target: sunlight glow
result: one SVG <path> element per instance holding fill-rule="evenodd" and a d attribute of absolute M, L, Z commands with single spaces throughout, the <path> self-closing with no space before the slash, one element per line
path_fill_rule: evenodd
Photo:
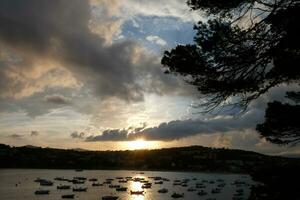
<path fill-rule="evenodd" d="M 155 148 L 156 144 L 156 142 L 154 141 L 146 141 L 143 139 L 139 139 L 137 140 L 128 142 L 128 144 L 127 144 L 129 149 L 132 150 L 144 149 L 148 149 Z"/>

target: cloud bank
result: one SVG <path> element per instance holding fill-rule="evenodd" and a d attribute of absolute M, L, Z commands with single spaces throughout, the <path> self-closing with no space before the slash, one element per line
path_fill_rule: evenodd
<path fill-rule="evenodd" d="M 59 0 L 54 2 L 34 0 L 25 1 L 15 0 L 5 0 L 0 2 L 0 29 L 1 57 L 0 84 L 1 88 L 0 97 L 8 97 L 17 98 L 15 94 L 19 94 L 19 98 L 43 91 L 50 87 L 69 87 L 75 89 L 86 87 L 92 94 L 101 98 L 116 97 L 126 101 L 142 101 L 145 92 L 168 92 L 170 88 L 180 88 L 176 79 L 172 77 L 164 77 L 157 57 L 149 54 L 136 42 L 129 40 L 125 40 L 107 45 L 104 36 L 93 32 L 92 15 L 92 8 L 88 1 L 75 0 L 71 3 L 67 0 Z M 101 16 L 109 18 L 111 14 L 110 11 L 104 10 Z M 60 71 L 68 74 L 61 77 L 55 71 Z M 106 31 L 100 29 L 101 33 Z"/>
<path fill-rule="evenodd" d="M 233 131 L 243 131 L 248 129 L 252 129 L 256 124 L 262 120 L 261 110 L 252 110 L 245 113 L 237 118 L 230 116 L 226 116 L 207 119 L 195 119 L 179 120 L 171 121 L 167 123 L 162 123 L 155 127 L 146 128 L 126 129 L 110 129 L 103 131 L 104 132 L 100 135 L 86 137 L 86 141 L 129 141 L 138 139 L 142 138 L 146 140 L 155 141 L 169 141 L 178 140 L 192 136 L 204 134 L 225 133 Z"/>

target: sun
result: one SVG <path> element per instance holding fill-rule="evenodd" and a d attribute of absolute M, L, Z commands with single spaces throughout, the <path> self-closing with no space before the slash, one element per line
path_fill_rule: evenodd
<path fill-rule="evenodd" d="M 135 150 L 140 149 L 146 149 L 151 147 L 151 143 L 150 141 L 146 141 L 143 139 L 137 139 L 139 140 L 132 141 L 128 143 L 128 147 L 131 149 Z"/>

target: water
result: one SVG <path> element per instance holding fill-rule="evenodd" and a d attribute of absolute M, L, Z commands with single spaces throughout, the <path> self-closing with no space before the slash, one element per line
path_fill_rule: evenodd
<path fill-rule="evenodd" d="M 247 199 L 250 193 L 250 185 L 254 183 L 249 176 L 237 174 L 198 173 L 192 172 L 168 172 L 146 171 L 142 172 L 138 171 L 112 170 L 85 170 L 81 172 L 77 172 L 73 170 L 55 170 L 33 169 L 0 169 L 0 200 L 46 200 L 61 199 L 61 194 L 75 194 L 75 199 L 80 200 L 101 200 L 101 197 L 107 195 L 118 195 L 120 200 L 160 200 L 173 199 L 171 196 L 173 192 L 184 193 L 184 198 L 180 198 L 178 199 L 188 199 L 186 200 L 215 198 L 218 200 L 231 200 L 237 189 L 243 188 L 244 192 L 241 199 Z M 76 176 L 91 178 L 97 178 L 101 184 L 106 178 L 114 178 L 112 184 L 120 184 L 121 186 L 128 187 L 127 192 L 116 192 L 116 190 L 107 185 L 96 187 L 92 187 L 92 182 L 87 180 L 84 184 L 76 185 L 82 187 L 88 187 L 87 192 L 72 192 L 72 190 L 57 190 L 55 186 L 62 184 L 74 186 L 72 183 L 57 181 L 54 180 L 55 177 L 62 177 L 70 179 Z M 129 181 L 126 183 L 118 183 L 117 177 L 128 177 L 126 176 L 137 177 L 144 177 L 147 181 L 149 177 L 158 176 L 169 179 L 169 182 L 163 181 L 165 182 L 161 185 L 154 184 L 154 179 L 149 179 L 152 184 L 152 189 L 144 189 L 144 195 L 130 195 L 130 190 L 141 190 L 142 183 L 138 182 Z M 188 192 L 187 189 L 194 186 L 203 180 L 207 180 L 208 182 L 202 183 L 207 187 L 204 189 L 208 194 L 204 196 L 196 195 L 199 190 L 192 192 Z M 33 182 L 37 177 L 49 180 L 54 181 L 54 186 L 40 186 L 39 183 Z M 221 190 L 221 192 L 216 194 L 212 194 L 211 189 L 216 188 L 219 183 L 216 179 L 223 179 L 226 184 Z M 187 187 L 180 186 L 174 186 L 173 184 L 176 179 L 182 180 L 185 179 L 190 179 L 187 184 Z M 35 195 L 34 192 L 39 189 L 51 190 L 49 195 Z M 170 191 L 164 194 L 156 192 L 162 188 L 166 188 Z M 237 185 L 231 183 L 237 180 L 243 181 L 247 184 Z M 208 183 L 213 180 L 216 183 Z"/>

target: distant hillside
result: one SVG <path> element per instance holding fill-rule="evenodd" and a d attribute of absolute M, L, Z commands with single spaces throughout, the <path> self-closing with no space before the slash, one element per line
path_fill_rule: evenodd
<path fill-rule="evenodd" d="M 62 169 L 126 169 L 149 170 L 173 170 L 196 171 L 228 172 L 243 173 L 250 173 L 257 169 L 263 168 L 267 166 L 281 165 L 292 162 L 299 163 L 299 159 L 294 159 L 278 157 L 268 156 L 253 152 L 240 150 L 220 149 L 197 146 L 174 148 L 154 150 L 115 151 L 84 151 L 34 147 L 29 146 L 19 147 L 11 147 L 7 145 L 0 144 L 0 168 L 44 168 L 53 169 L 57 168 Z"/>

